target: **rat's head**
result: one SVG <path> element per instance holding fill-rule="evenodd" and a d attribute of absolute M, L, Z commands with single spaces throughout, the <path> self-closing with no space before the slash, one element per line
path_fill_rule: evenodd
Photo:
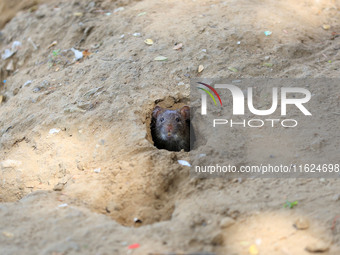
<path fill-rule="evenodd" d="M 155 120 L 155 126 L 158 138 L 165 140 L 177 140 L 184 139 L 188 134 L 189 127 L 188 125 L 188 121 L 190 118 L 190 110 L 189 106 L 184 106 L 180 109 L 174 110 L 165 109 L 160 107 L 161 106 L 156 106 L 153 111 L 152 116 Z"/>

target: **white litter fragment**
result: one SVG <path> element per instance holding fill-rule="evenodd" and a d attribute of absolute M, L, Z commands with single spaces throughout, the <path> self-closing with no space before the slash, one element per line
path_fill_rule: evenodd
<path fill-rule="evenodd" d="M 208 51 L 205 49 L 201 49 L 203 50 L 201 51 L 206 53 Z"/>
<path fill-rule="evenodd" d="M 28 40 L 31 44 L 34 49 L 34 50 L 38 50 L 38 46 L 34 43 L 32 39 L 29 37 Z"/>
<path fill-rule="evenodd" d="M 33 81 L 29 80 L 25 82 L 23 86 L 24 87 L 25 87 L 31 84 L 32 82 Z"/>
<path fill-rule="evenodd" d="M 139 37 L 141 36 L 141 33 L 136 33 L 138 32 L 132 34 L 134 35 L 132 36 Z"/>
<path fill-rule="evenodd" d="M 190 163 L 184 160 L 178 160 L 178 163 L 184 166 L 189 166 L 190 168 L 191 164 Z"/>
<path fill-rule="evenodd" d="M 52 128 L 51 130 L 50 128 L 49 134 L 52 134 L 59 133 L 61 130 L 57 128 Z"/>
<path fill-rule="evenodd" d="M 95 173 L 100 173 L 101 169 L 102 168 L 97 168 L 95 169 L 94 170 Z"/>
<path fill-rule="evenodd" d="M 113 12 L 115 13 L 121 11 L 122 11 L 126 8 L 122 7 L 118 7 L 120 8 L 116 8 Z"/>
<path fill-rule="evenodd" d="M 10 51 L 12 50 L 7 49 L 6 48 L 4 52 L 1 56 L 3 60 L 10 58 L 15 52 Z"/>
<path fill-rule="evenodd" d="M 18 41 L 14 41 L 12 45 L 11 50 L 15 52 L 19 50 L 19 49 L 22 45 L 22 43 Z"/>
<path fill-rule="evenodd" d="M 57 207 L 64 208 L 62 207 L 67 207 L 68 205 L 69 204 L 65 203 L 60 205 Z"/>
<path fill-rule="evenodd" d="M 18 167 L 23 163 L 20 161 L 8 159 L 0 162 L 0 167 L 3 168 L 14 168 Z"/>
<path fill-rule="evenodd" d="M 73 48 L 70 49 L 74 52 L 75 56 L 75 60 L 78 60 L 83 58 L 83 53 L 80 51 Z"/>
<path fill-rule="evenodd" d="M 11 49 L 5 49 L 4 54 L 1 55 L 2 59 L 4 59 L 4 60 L 9 58 L 15 53 L 16 53 L 21 46 L 22 45 L 21 42 L 17 41 L 14 41 L 12 44 Z"/>

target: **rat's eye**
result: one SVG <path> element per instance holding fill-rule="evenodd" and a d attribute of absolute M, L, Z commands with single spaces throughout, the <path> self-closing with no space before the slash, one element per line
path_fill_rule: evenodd
<path fill-rule="evenodd" d="M 176 121 L 179 122 L 180 122 L 180 120 L 177 116 Z"/>
<path fill-rule="evenodd" d="M 163 122 L 164 120 L 163 116 L 161 119 L 160 117 L 160 121 Z"/>

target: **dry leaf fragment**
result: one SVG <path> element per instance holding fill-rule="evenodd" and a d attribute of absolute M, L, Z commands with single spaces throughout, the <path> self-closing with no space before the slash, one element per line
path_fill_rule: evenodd
<path fill-rule="evenodd" d="M 176 44 L 173 48 L 174 50 L 178 50 L 182 48 L 183 46 L 183 44 L 181 43 Z"/>
<path fill-rule="evenodd" d="M 321 27 L 325 30 L 329 30 L 331 26 L 329 24 L 325 24 Z"/>
<path fill-rule="evenodd" d="M 153 60 L 158 61 L 164 61 L 168 59 L 167 57 L 163 56 L 158 56 Z"/>
<path fill-rule="evenodd" d="M 77 17 L 82 17 L 83 15 L 83 13 L 81 12 L 75 12 L 73 15 Z"/>
<path fill-rule="evenodd" d="M 153 43 L 154 43 L 152 39 L 147 39 L 143 42 L 145 42 L 145 44 L 149 45 L 153 45 Z"/>
<path fill-rule="evenodd" d="M 238 70 L 236 68 L 232 67 L 228 67 L 229 70 L 234 72 L 238 72 Z"/>
<path fill-rule="evenodd" d="M 57 41 L 54 41 L 46 48 L 49 49 L 54 46 L 57 45 Z"/>
<path fill-rule="evenodd" d="M 92 53 L 87 50 L 84 50 L 82 53 L 84 58 L 90 56 Z"/>

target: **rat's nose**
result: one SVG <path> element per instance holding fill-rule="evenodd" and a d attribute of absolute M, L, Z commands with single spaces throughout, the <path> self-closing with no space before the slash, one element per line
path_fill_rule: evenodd
<path fill-rule="evenodd" d="M 167 131 L 170 133 L 171 131 L 172 133 L 173 127 L 172 125 L 168 125 L 167 127 Z"/>

